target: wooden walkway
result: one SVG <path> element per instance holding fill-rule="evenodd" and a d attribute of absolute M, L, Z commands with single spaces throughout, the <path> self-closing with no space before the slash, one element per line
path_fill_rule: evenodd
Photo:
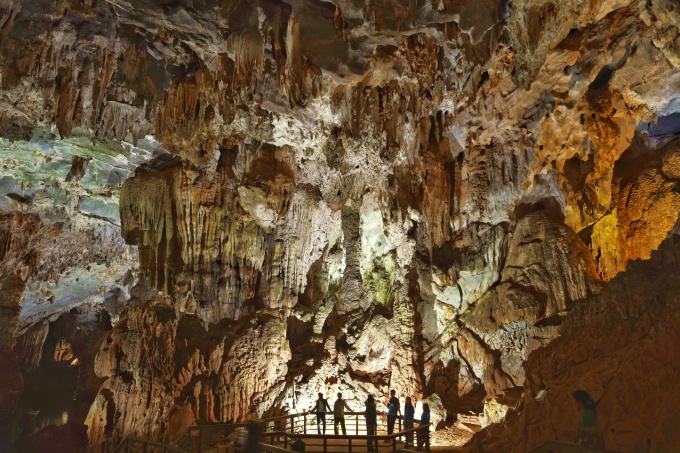
<path fill-rule="evenodd" d="M 352 428 L 348 427 L 347 431 L 347 435 L 334 435 L 332 431 L 324 435 L 320 435 L 316 434 L 316 430 L 309 434 L 303 435 L 292 435 L 288 441 L 284 442 L 280 440 L 272 442 L 271 445 L 283 448 L 287 450 L 292 450 L 290 442 L 300 438 L 305 444 L 305 452 L 332 453 L 367 453 L 369 450 L 365 429 L 359 429 L 359 432 Z M 389 453 L 398 451 L 406 448 L 405 439 L 395 438 L 391 440 L 386 439 L 387 433 L 384 431 L 380 431 L 375 435 L 382 437 L 371 441 L 377 453 Z M 415 450 L 415 446 L 411 447 Z"/>
<path fill-rule="evenodd" d="M 346 415 L 346 434 L 334 435 L 332 416 L 327 421 L 326 434 L 317 434 L 316 416 L 307 413 L 288 415 L 239 424 L 209 424 L 190 427 L 170 445 L 133 437 L 125 437 L 114 450 L 106 449 L 105 451 L 116 453 L 241 453 L 247 429 L 254 425 L 259 426 L 261 453 L 284 453 L 295 451 L 294 442 L 304 441 L 306 453 L 368 453 L 368 438 L 363 413 L 349 412 Z M 415 441 L 419 432 L 429 432 L 429 425 L 418 425 L 410 430 L 403 430 L 403 422 L 400 418 L 395 425 L 393 435 L 387 435 L 383 417 L 379 418 L 378 433 L 371 437 L 377 453 L 388 453 L 405 452 L 406 440 L 410 438 Z M 424 450 L 429 452 L 429 434 Z M 409 449 L 416 450 L 412 445 Z"/>
<path fill-rule="evenodd" d="M 325 446 L 323 440 L 313 439 L 305 443 L 305 452 L 323 452 L 336 453 L 345 452 L 368 453 L 367 439 L 358 439 L 351 442 L 347 439 L 335 439 L 331 436 L 328 436 Z M 396 442 L 396 450 L 391 443 L 385 443 L 379 440 L 377 447 L 377 453 L 389 453 L 394 451 L 398 451 L 406 447 L 405 442 Z"/>

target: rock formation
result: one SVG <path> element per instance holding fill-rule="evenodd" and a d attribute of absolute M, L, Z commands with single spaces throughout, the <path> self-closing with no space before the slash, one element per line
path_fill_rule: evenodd
<path fill-rule="evenodd" d="M 649 439 L 653 451 L 672 451 L 680 442 L 675 426 L 680 398 L 678 387 L 671 384 L 680 366 L 678 350 L 680 333 L 677 324 L 679 310 L 677 297 L 678 267 L 678 229 L 645 261 L 631 261 L 625 272 L 618 274 L 598 296 L 575 306 L 562 327 L 562 335 L 543 348 L 532 353 L 525 365 L 527 377 L 524 386 L 524 397 L 503 425 L 494 426 L 483 438 L 484 451 L 524 452 L 549 439 L 567 440 L 574 434 L 579 415 L 578 408 L 570 394 L 578 388 L 585 389 L 598 402 L 599 426 L 604 435 L 607 448 L 617 451 L 631 451 L 632 447 L 642 448 Z M 544 401 L 538 402 L 534 398 L 541 389 L 547 391 Z"/>
<path fill-rule="evenodd" d="M 523 387 L 525 410 L 505 425 L 524 438 L 517 451 L 561 433 L 569 418 L 553 412 L 552 431 L 534 420 L 545 415 L 528 398 L 540 381 L 568 395 L 567 383 L 543 377 L 555 354 L 577 354 L 571 345 L 581 325 L 614 356 L 621 353 L 602 323 L 612 322 L 617 302 L 608 296 L 628 280 L 643 287 L 644 264 L 673 229 L 680 214 L 678 120 L 680 14 L 672 1 L 414 0 L 368 2 L 249 0 L 175 2 L 139 0 L 0 0 L 0 289 L 2 361 L 27 373 L 46 364 L 80 360 L 82 388 L 101 387 L 86 400 L 89 449 L 98 453 L 127 434 L 171 441 L 187 423 L 239 421 L 254 404 L 260 414 L 309 410 L 317 392 L 342 392 L 357 410 L 367 393 L 374 394 L 383 410 L 388 391 L 437 401 L 436 420 L 450 424 L 458 413 L 483 413 L 485 400 L 512 405 Z M 677 439 L 660 435 L 672 418 L 658 416 L 658 424 L 638 425 L 618 447 L 629 447 L 650 436 L 665 449 Z M 581 366 L 576 358 L 568 379 L 600 383 L 617 368 Z M 6 379 L 17 384 L 0 401 L 11 413 L 21 392 L 18 370 Z M 633 336 L 639 316 L 619 333 L 646 352 L 645 339 Z M 632 397 L 606 404 L 612 414 L 637 401 Z M 672 383 L 671 373 L 659 365 L 659 383 Z M 670 301 L 659 302 L 658 314 L 671 317 Z"/>

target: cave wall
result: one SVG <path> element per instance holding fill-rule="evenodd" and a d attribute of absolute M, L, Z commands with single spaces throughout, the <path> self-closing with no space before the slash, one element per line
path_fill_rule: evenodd
<path fill-rule="evenodd" d="M 83 197 L 107 198 L 88 184 L 107 179 L 111 201 L 119 203 L 119 217 L 94 211 L 121 228 L 94 262 L 117 260 L 123 268 L 136 259 L 143 278 L 121 281 L 118 300 L 128 303 L 102 345 L 92 367 L 104 382 L 86 418 L 92 451 L 129 433 L 168 441 L 189 423 L 240 421 L 254 403 L 259 412 L 308 410 L 317 392 L 343 392 L 357 409 L 367 392 L 381 397 L 394 387 L 402 396 L 442 398 L 437 417 L 481 409 L 485 397 L 509 402 L 507 395 L 530 379 L 523 362 L 564 333 L 573 309 L 594 298 L 635 259 L 648 259 L 675 224 L 680 208 L 677 162 L 678 12 L 670 1 L 505 1 L 253 2 L 51 1 L 0 1 L 0 135 L 18 144 L 46 140 L 34 131 L 48 129 L 57 142 L 86 136 L 92 147 L 123 141 L 127 172 L 100 171 L 102 149 L 85 156 L 83 143 L 56 179 L 67 185 L 68 218 L 78 218 Z M 137 145 L 149 147 L 151 134 L 174 157 L 134 170 Z M 41 352 L 37 335 L 21 347 L 24 363 L 35 363 Z M 21 211 L 26 192 L 14 190 L 4 209 Z"/>
<path fill-rule="evenodd" d="M 0 138 L 0 236 L 2 243 L 0 255 L 0 286 L 2 290 L 0 301 L 0 364 L 3 380 L 0 402 L 0 445 L 8 451 L 21 431 L 20 423 L 27 414 L 40 409 L 41 403 L 29 395 L 39 377 L 51 376 L 46 370 L 53 366 L 77 370 L 78 379 L 77 408 L 72 412 L 71 423 L 82 423 L 103 381 L 95 375 L 92 364 L 98 348 L 98 339 L 110 324 L 110 318 L 117 319 L 130 287 L 135 283 L 136 252 L 125 244 L 120 233 L 116 186 L 127 174 L 129 161 L 106 147 L 94 148 L 89 140 L 84 148 L 81 136 L 64 142 L 44 137 L 12 142 Z M 68 430 L 65 435 L 78 434 L 82 444 L 87 442 L 86 430 Z M 55 436 L 54 432 L 36 449 L 45 448 Z M 50 416 L 42 414 L 38 419 L 45 420 Z"/>
<path fill-rule="evenodd" d="M 568 440 L 573 437 L 580 416 L 578 406 L 570 394 L 578 389 L 585 389 L 597 403 L 598 417 L 597 426 L 603 434 L 607 448 L 616 451 L 673 451 L 680 443 L 676 427 L 680 397 L 677 386 L 672 385 L 680 365 L 677 348 L 679 344 L 677 286 L 678 232 L 677 227 L 648 259 L 631 261 L 624 272 L 617 275 L 601 293 L 574 307 L 562 327 L 562 334 L 545 347 L 532 352 L 525 364 L 526 378 L 523 398 L 509 415 L 503 425 L 497 425 L 482 434 L 480 451 L 525 452 L 550 439 Z M 545 400 L 539 403 L 535 398 L 540 390 L 546 390 Z M 651 449 L 644 450 L 648 442 Z"/>

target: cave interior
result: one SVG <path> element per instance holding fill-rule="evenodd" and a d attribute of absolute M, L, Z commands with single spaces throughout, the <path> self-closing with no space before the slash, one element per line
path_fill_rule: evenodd
<path fill-rule="evenodd" d="M 332 402 L 340 391 L 352 411 L 363 412 L 368 395 L 374 396 L 379 414 L 387 411 L 390 391 L 414 399 L 416 419 L 430 405 L 430 446 L 439 452 L 518 453 L 537 451 L 551 441 L 578 443 L 584 407 L 597 413 L 595 428 L 607 452 L 680 453 L 680 51 L 680 4 L 669 0 L 0 0 L 0 453 L 111 453 L 127 435 L 171 445 L 188 427 L 226 424 L 311 411 L 320 391 Z"/>

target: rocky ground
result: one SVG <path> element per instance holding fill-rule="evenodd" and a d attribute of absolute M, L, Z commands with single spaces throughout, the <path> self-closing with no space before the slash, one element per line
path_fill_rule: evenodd
<path fill-rule="evenodd" d="M 673 427 L 679 415 L 680 390 L 672 382 L 677 378 L 680 368 L 678 349 L 680 342 L 678 284 L 680 249 L 680 230 L 676 229 L 648 261 L 638 260 L 629 263 L 626 271 L 616 276 L 599 295 L 576 307 L 565 320 L 561 336 L 545 347 L 533 352 L 525 365 L 527 376 L 524 388 L 524 397 L 503 423 L 489 427 L 481 436 L 484 451 L 524 452 L 546 439 L 568 440 L 573 437 L 580 414 L 571 394 L 576 389 L 585 389 L 597 403 L 599 428 L 604 435 L 606 447 L 614 451 L 645 451 L 645 442 L 651 442 L 651 451 L 674 451 L 680 443 L 679 433 Z M 537 402 L 535 397 L 542 388 L 547 392 L 544 402 Z"/>

